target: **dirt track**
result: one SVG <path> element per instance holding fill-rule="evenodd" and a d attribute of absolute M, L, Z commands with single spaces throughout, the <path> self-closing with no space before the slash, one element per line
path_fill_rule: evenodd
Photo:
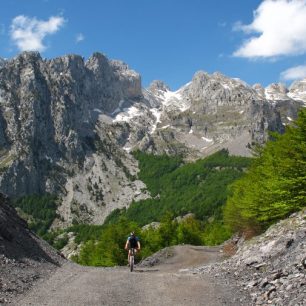
<path fill-rule="evenodd" d="M 38 285 L 24 297 L 20 298 L 14 305 L 112 305 L 205 305 L 209 306 L 230 305 L 242 305 L 235 289 L 216 283 L 209 275 L 193 275 L 184 269 L 218 261 L 222 255 L 219 248 L 214 248 L 183 246 L 177 246 L 172 249 L 173 257 L 162 259 L 160 264 L 151 268 L 137 266 L 134 272 L 130 273 L 127 267 L 109 268 L 82 267 L 71 263 L 66 264 L 55 272 L 49 279 Z"/>

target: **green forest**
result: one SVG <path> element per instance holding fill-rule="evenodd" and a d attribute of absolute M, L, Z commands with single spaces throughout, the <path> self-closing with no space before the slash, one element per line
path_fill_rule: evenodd
<path fill-rule="evenodd" d="M 57 200 L 56 196 L 48 194 L 40 195 L 34 194 L 22 197 L 21 197 L 12 201 L 12 205 L 16 208 L 20 215 L 27 221 L 29 228 L 35 232 L 41 237 L 47 241 L 50 235 L 48 231 L 54 219 L 59 216 L 56 214 L 57 204 Z"/>
<path fill-rule="evenodd" d="M 142 250 L 138 257 L 142 259 L 165 247 L 178 244 L 211 245 L 220 244 L 231 236 L 231 232 L 224 226 L 222 211 L 228 195 L 228 186 L 243 175 L 251 162 L 250 158 L 230 156 L 226 150 L 222 150 L 206 158 L 190 163 L 184 163 L 182 158 L 163 155 L 158 156 L 137 151 L 133 155 L 138 159 L 140 169 L 139 178 L 146 183 L 147 187 L 153 198 L 133 203 L 128 209 L 116 210 L 108 216 L 103 226 L 77 225 L 69 229 L 76 233 L 76 241 L 83 244 L 80 254 L 73 259 L 82 265 L 109 266 L 126 264 L 126 253 L 123 247 L 130 231 L 134 230 L 140 238 L 142 246 Z M 158 227 L 150 226 L 143 228 L 141 227 L 155 221 L 160 222 Z"/>
<path fill-rule="evenodd" d="M 182 216 L 194 212 L 196 219 L 206 221 L 212 217 L 222 220 L 222 208 L 226 201 L 227 195 L 227 186 L 237 179 L 241 177 L 244 172 L 250 164 L 250 159 L 245 157 L 229 156 L 228 151 L 222 150 L 204 159 L 198 160 L 192 163 L 183 163 L 183 159 L 165 155 L 155 156 L 138 151 L 133 154 L 139 161 L 140 172 L 139 177 L 146 185 L 152 196 L 151 199 L 144 200 L 137 202 L 133 202 L 127 210 L 116 210 L 106 219 L 105 223 L 116 223 L 120 216 L 124 216 L 129 220 L 134 221 L 141 226 L 148 224 L 155 221 L 160 221 L 166 212 L 170 211 L 175 216 Z"/>
<path fill-rule="evenodd" d="M 251 236 L 260 233 L 272 224 L 279 220 L 287 217 L 292 213 L 301 209 L 306 206 L 306 110 L 302 109 L 299 114 L 298 119 L 291 125 L 286 127 L 285 133 L 281 135 L 275 133 L 271 135 L 272 140 L 268 142 L 262 147 L 258 147 L 255 151 L 255 157 L 250 168 L 244 176 L 232 184 L 230 188 L 230 196 L 227 201 L 224 212 L 224 219 L 231 231 L 244 233 L 248 232 Z"/>
<path fill-rule="evenodd" d="M 205 244 L 206 240 L 211 238 L 205 234 L 205 227 L 203 223 L 191 216 L 187 217 L 179 222 L 175 219 L 171 213 L 165 213 L 158 228 L 149 227 L 146 229 L 142 229 L 134 222 L 129 221 L 125 218 L 121 217 L 116 224 L 109 224 L 99 229 L 99 234 L 95 238 L 86 236 L 86 240 L 83 240 L 84 244 L 79 255 L 74 257 L 73 260 L 82 265 L 107 266 L 123 265 L 127 263 L 127 253 L 124 249 L 125 242 L 130 231 L 135 230 L 140 239 L 141 247 L 141 252 L 137 255 L 137 259 L 140 260 L 165 247 L 183 243 L 187 244 L 200 245 Z M 224 237 L 219 237 L 222 241 L 228 237 L 228 233 L 223 231 L 219 233 Z M 78 240 L 82 235 L 82 230 L 85 231 L 87 227 L 83 227 L 81 231 L 79 227 Z"/>

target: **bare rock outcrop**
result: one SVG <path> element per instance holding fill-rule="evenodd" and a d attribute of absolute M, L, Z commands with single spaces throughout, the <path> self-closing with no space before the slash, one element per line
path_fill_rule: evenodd
<path fill-rule="evenodd" d="M 44 241 L 40 239 L 31 231 L 27 227 L 26 222 L 19 217 L 16 212 L 9 204 L 8 198 L 1 194 L 0 195 L 0 280 L 0 304 L 8 302 L 17 295 L 24 292 L 30 288 L 34 282 L 41 278 L 48 276 L 51 271 L 62 265 L 65 261 L 58 253 Z"/>
<path fill-rule="evenodd" d="M 104 121 L 102 113 L 112 118 L 118 107 L 138 101 L 142 96 L 140 76 L 122 62 L 108 60 L 103 54 L 95 53 L 86 61 L 79 55 L 69 55 L 49 60 L 43 60 L 38 52 L 23 52 L 19 56 L 5 62 L 0 71 L 0 187 L 2 192 L 15 197 L 34 193 L 39 194 L 47 192 L 58 195 L 62 198 L 62 204 L 59 208 L 62 217 L 61 222 L 66 225 L 77 222 L 101 223 L 112 209 L 128 205 L 145 185 L 134 180 L 137 172 L 137 162 L 119 146 L 112 131 Z"/>
<path fill-rule="evenodd" d="M 207 266 L 196 269 L 194 273 L 208 273 L 212 274 L 217 278 L 228 279 L 228 282 L 237 282 L 242 291 L 248 291 L 252 299 L 249 305 L 268 305 L 268 304 L 280 306 L 287 305 L 305 305 L 306 297 L 306 266 L 305 262 L 306 252 L 306 210 L 294 214 L 287 219 L 283 220 L 272 226 L 263 234 L 248 241 L 238 241 L 238 250 L 236 254 L 229 259 L 220 264 Z"/>
<path fill-rule="evenodd" d="M 158 119 L 155 127 L 152 132 L 151 144 L 158 148 L 163 147 L 166 152 L 171 153 L 182 150 L 186 155 L 206 156 L 222 148 L 228 149 L 232 154 L 243 155 L 250 155 L 250 147 L 256 143 L 263 143 L 269 138 L 269 131 L 277 131 L 281 133 L 284 129 L 279 112 L 272 103 L 268 102 L 261 91 L 253 88 L 241 80 L 229 78 L 219 73 L 209 74 L 200 70 L 194 76 L 192 81 L 173 93 L 159 81 L 152 84 L 148 90 L 158 98 L 161 105 L 155 112 Z"/>

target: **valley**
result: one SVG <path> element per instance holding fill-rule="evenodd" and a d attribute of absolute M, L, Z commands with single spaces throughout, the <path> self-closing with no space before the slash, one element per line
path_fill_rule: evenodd
<path fill-rule="evenodd" d="M 291 299 L 301 306 L 305 296 L 305 174 L 306 80 L 297 81 L 288 88 L 281 84 L 272 84 L 265 88 L 258 84 L 252 86 L 238 79 L 216 73 L 196 72 L 189 82 L 174 92 L 161 81 L 155 81 L 147 88 L 142 87 L 141 76 L 122 61 L 108 59 L 104 54 L 97 52 L 87 59 L 77 55 L 68 55 L 51 59 L 42 58 L 39 53 L 26 51 L 11 59 L 0 61 L 0 268 L 0 304 L 12 302 L 18 305 L 81 305 L 86 304 L 109 305 L 142 304 L 159 305 L 257 305 L 289 303 Z M 135 230 L 140 236 L 143 246 L 135 273 L 128 272 L 124 245 L 128 233 Z M 292 278 L 296 282 L 289 288 Z"/>
<path fill-rule="evenodd" d="M 273 84 L 265 89 L 258 84 L 251 86 L 240 80 L 217 73 L 196 72 L 189 83 L 174 92 L 161 81 L 154 81 L 149 88 L 142 88 L 141 76 L 121 61 L 108 59 L 105 55 L 97 52 L 87 59 L 77 55 L 68 55 L 48 60 L 42 58 L 38 52 L 23 52 L 14 58 L 2 61 L 0 72 L 0 144 L 3 154 L 1 165 L 0 190 L 15 198 L 35 194 L 49 194 L 58 197 L 57 217 L 51 228 L 64 228 L 78 223 L 101 224 L 112 211 L 129 207 L 131 203 L 146 199 L 151 196 L 144 183 L 136 177 L 139 171 L 138 162 L 130 153 L 138 150 L 152 154 L 181 155 L 185 161 L 194 161 L 224 149 L 235 155 L 250 156 L 253 147 L 267 142 L 271 131 L 283 133 L 285 126 L 297 117 L 298 110 L 304 106 L 304 81 L 297 81 L 288 89 L 278 84 Z"/>

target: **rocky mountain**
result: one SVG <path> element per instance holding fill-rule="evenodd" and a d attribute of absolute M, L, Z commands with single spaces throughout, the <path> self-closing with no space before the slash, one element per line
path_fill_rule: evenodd
<path fill-rule="evenodd" d="M 0 68 L 4 65 L 5 61 L 4 59 L 0 57 Z"/>
<path fill-rule="evenodd" d="M 177 91 L 173 92 L 162 81 L 154 81 L 149 88 L 143 90 L 143 94 L 150 107 L 149 111 L 156 119 L 152 123 L 152 117 L 148 117 L 149 133 L 141 139 L 134 137 L 135 133 L 139 135 L 146 132 L 143 129 L 143 111 L 134 105 L 130 108 L 121 109 L 115 119 L 120 125 L 123 121 L 135 129 L 124 139 L 124 148 L 128 151 L 134 148 L 156 153 L 165 152 L 169 154 L 183 153 L 192 158 L 209 155 L 219 149 L 226 148 L 233 154 L 244 155 L 250 155 L 250 147 L 255 143 L 264 143 L 268 137 L 268 131 L 275 131 L 282 132 L 285 125 L 297 117 L 298 109 L 304 105 L 306 99 L 294 99 L 290 97 L 291 92 L 280 84 L 273 84 L 265 89 L 258 84 L 252 87 L 238 79 L 231 79 L 219 73 L 209 74 L 200 71 L 196 73 L 191 81 Z"/>
<path fill-rule="evenodd" d="M 25 221 L 18 217 L 17 213 L 10 205 L 8 198 L 0 194 L 0 267 L 1 271 L 0 278 L 0 304 L 9 302 L 11 298 L 29 289 L 36 280 L 46 276 L 57 267 L 62 265 L 65 261 L 59 254 L 44 241 L 38 238 L 34 233 L 29 230 Z"/>
<path fill-rule="evenodd" d="M 43 59 L 37 52 L 25 52 L 14 58 L 4 61 L 0 69 L 0 191 L 15 197 L 28 194 L 48 192 L 59 195 L 61 204 L 57 209 L 60 216 L 53 226 L 65 226 L 75 222 L 101 223 L 113 209 L 127 206 L 133 201 L 151 196 L 145 190 L 145 185 L 137 179 L 138 165 L 130 151 L 137 149 L 153 153 L 184 154 L 186 159 L 193 159 L 210 154 L 222 148 L 226 148 L 233 154 L 248 155 L 253 144 L 266 142 L 269 131 L 283 131 L 286 124 L 296 117 L 298 110 L 304 103 L 304 82 L 294 83 L 289 90 L 277 84 L 265 89 L 258 85 L 252 87 L 240 80 L 229 78 L 219 73 L 210 75 L 204 72 L 197 72 L 189 83 L 173 93 L 162 81 L 154 81 L 148 89 L 142 89 L 140 75 L 121 62 L 107 59 L 103 54 L 95 53 L 87 60 L 77 55 L 69 55 L 49 60 Z"/>
<path fill-rule="evenodd" d="M 302 79 L 304 80 L 296 81 L 291 85 L 289 89 L 288 96 L 292 99 L 305 102 L 306 100 L 306 79 Z"/>
<path fill-rule="evenodd" d="M 81 56 L 71 55 L 47 61 L 42 59 L 37 52 L 25 52 L 6 63 L 0 71 L 0 124 L 1 168 L 0 189 L 8 195 L 17 196 L 28 194 L 48 192 L 61 195 L 63 204 L 59 209 L 63 222 L 68 224 L 75 220 L 79 222 L 100 222 L 115 207 L 123 207 L 139 196 L 143 196 L 140 191 L 144 186 L 141 182 L 134 179 L 137 169 L 135 161 L 120 148 L 113 140 L 112 130 L 105 126 L 102 118 L 104 113 L 113 114 L 118 106 L 137 101 L 142 95 L 139 75 L 121 62 L 108 60 L 103 54 L 96 53 L 85 62 Z"/>

